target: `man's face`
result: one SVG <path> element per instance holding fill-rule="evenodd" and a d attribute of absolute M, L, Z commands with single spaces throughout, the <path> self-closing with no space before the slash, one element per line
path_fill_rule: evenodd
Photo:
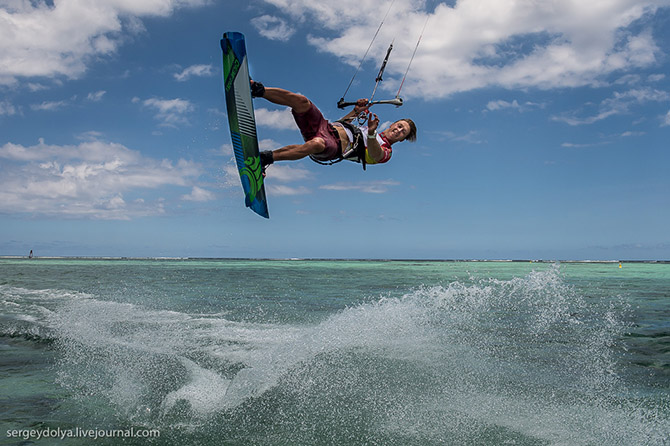
<path fill-rule="evenodd" d="M 386 132 L 384 132 L 390 143 L 402 141 L 409 135 L 410 131 L 410 124 L 403 120 L 401 120 L 392 124 Z"/>

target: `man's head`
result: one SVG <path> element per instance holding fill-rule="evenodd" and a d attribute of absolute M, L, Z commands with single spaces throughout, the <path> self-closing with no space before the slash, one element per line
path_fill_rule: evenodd
<path fill-rule="evenodd" d="M 416 124 L 410 119 L 406 118 L 394 122 L 384 133 L 389 140 L 390 143 L 400 142 L 406 140 L 412 141 L 412 142 L 416 141 L 417 133 Z"/>
<path fill-rule="evenodd" d="M 410 130 L 405 139 L 410 141 L 411 142 L 415 142 L 417 138 L 417 129 L 415 124 L 412 120 L 408 118 L 403 118 L 405 119 L 400 120 L 406 122 L 409 126 Z"/>

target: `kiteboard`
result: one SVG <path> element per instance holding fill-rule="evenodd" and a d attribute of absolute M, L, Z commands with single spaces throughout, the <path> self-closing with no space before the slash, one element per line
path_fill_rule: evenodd
<path fill-rule="evenodd" d="M 223 53 L 223 78 L 228 118 L 235 158 L 245 196 L 245 204 L 262 217 L 269 218 L 257 137 L 255 119 L 250 88 L 250 81 L 244 35 L 237 32 L 225 32 L 221 41 L 221 46 Z"/>

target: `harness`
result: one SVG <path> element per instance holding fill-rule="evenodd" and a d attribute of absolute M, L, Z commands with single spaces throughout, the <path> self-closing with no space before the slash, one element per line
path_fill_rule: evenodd
<path fill-rule="evenodd" d="M 366 168 L 366 148 L 363 134 L 359 127 L 355 126 L 348 122 L 344 121 L 336 121 L 351 132 L 353 136 L 353 141 L 350 148 L 343 155 L 341 152 L 337 159 L 325 161 L 318 160 L 314 155 L 310 155 L 310 158 L 317 163 L 323 165 L 333 165 L 344 160 L 349 160 L 361 163 L 364 171 Z"/>

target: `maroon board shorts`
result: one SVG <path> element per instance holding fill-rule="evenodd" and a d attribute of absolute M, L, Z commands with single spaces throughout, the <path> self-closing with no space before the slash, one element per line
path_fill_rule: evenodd
<path fill-rule="evenodd" d="M 298 113 L 292 111 L 296 123 L 301 132 L 304 141 L 307 142 L 317 137 L 321 137 L 325 143 L 325 150 L 319 153 L 312 155 L 312 157 L 320 161 L 327 161 L 339 158 L 341 153 L 340 139 L 338 133 L 329 122 L 325 119 L 320 111 L 314 104 L 310 102 L 311 106 L 305 113 Z"/>

